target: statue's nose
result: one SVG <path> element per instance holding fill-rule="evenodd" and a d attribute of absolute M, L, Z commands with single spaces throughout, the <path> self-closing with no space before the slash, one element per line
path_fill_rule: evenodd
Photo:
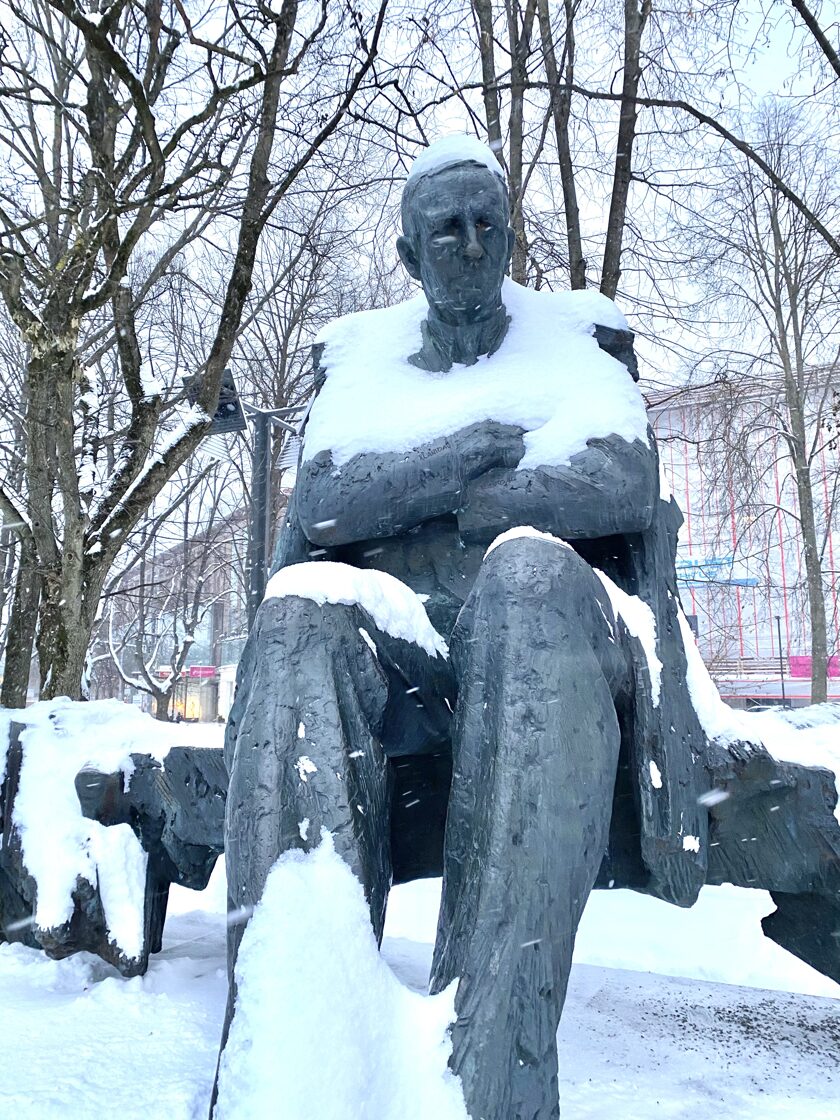
<path fill-rule="evenodd" d="M 480 259 L 483 255 L 483 249 L 478 238 L 475 226 L 468 226 L 467 243 L 465 250 L 465 254 L 468 258 L 476 260 Z"/>

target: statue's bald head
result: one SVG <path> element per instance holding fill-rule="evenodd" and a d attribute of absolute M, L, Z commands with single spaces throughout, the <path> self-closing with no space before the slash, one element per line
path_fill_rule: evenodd
<path fill-rule="evenodd" d="M 431 306 L 442 319 L 452 323 L 473 322 L 489 317 L 501 307 L 501 286 L 513 247 L 513 232 L 510 227 L 508 195 L 501 169 L 490 150 L 472 138 L 448 137 L 427 149 L 413 166 L 402 197 L 402 235 L 396 244 L 402 261 L 410 275 L 421 282 Z"/>

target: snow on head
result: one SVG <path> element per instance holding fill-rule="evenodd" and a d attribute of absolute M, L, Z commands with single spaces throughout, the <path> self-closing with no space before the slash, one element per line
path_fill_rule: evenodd
<path fill-rule="evenodd" d="M 476 138 L 463 134 L 443 137 L 431 144 L 415 159 L 409 172 L 408 179 L 414 180 L 441 170 L 446 167 L 465 162 L 472 162 L 484 166 L 504 180 L 504 171 L 490 148 Z"/>
<path fill-rule="evenodd" d="M 294 849 L 282 855 L 268 876 L 264 892 L 244 933 L 236 966 L 237 1002 L 228 1040 L 219 1065 L 219 1095 L 213 1120 L 250 1120 L 282 1114 L 284 1120 L 460 1120 L 468 1120 L 460 1083 L 447 1067 L 450 1047 L 445 1031 L 454 1018 L 454 984 L 438 996 L 424 996 L 403 987 L 379 953 L 361 885 L 335 851 L 331 835 L 323 831 L 320 845 L 308 854 Z"/>
<path fill-rule="evenodd" d="M 391 575 L 372 569 L 358 569 L 345 564 L 328 561 L 314 561 L 289 566 L 278 571 L 269 581 L 265 594 L 266 599 L 293 596 L 309 599 L 321 605 L 326 603 L 359 605 L 369 614 L 378 628 L 394 637 L 419 645 L 431 656 L 448 656 L 447 644 L 432 626 L 421 600 L 409 587 Z"/>
<path fill-rule="evenodd" d="M 647 442 L 647 416 L 640 392 L 623 365 L 600 349 L 593 335 L 595 324 L 626 330 L 626 322 L 611 300 L 591 291 L 550 292 L 527 289 L 506 278 L 501 295 L 511 322 L 500 349 L 470 366 L 456 365 L 443 375 L 420 370 L 407 359 L 421 347 L 421 325 L 429 310 L 423 294 L 393 307 L 357 313 L 334 321 L 321 331 L 317 340 L 325 345 L 321 360 L 327 379 L 313 405 L 307 425 L 303 453 L 305 461 L 326 450 L 338 467 L 360 452 L 404 453 L 478 422 L 492 420 L 523 428 L 525 453 L 518 465 L 520 469 L 567 464 L 573 455 L 585 450 L 589 440 L 614 434 L 630 442 Z"/>

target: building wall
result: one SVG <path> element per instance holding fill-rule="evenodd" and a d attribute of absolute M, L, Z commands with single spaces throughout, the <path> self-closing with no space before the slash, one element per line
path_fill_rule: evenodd
<path fill-rule="evenodd" d="M 678 573 L 684 609 L 696 616 L 700 650 L 711 668 L 739 659 L 778 659 L 780 648 L 789 673 L 788 658 L 809 658 L 811 650 L 805 577 L 794 472 L 785 442 L 762 421 L 767 402 L 754 398 L 720 406 L 709 390 L 651 400 L 650 419 L 657 437 L 664 470 L 685 519 L 679 538 Z M 840 536 L 840 495 L 836 494 L 840 477 L 837 447 L 824 438 L 814 464 L 815 502 L 819 533 L 824 550 L 823 561 L 829 652 L 838 653 Z M 802 671 L 805 662 L 793 661 L 794 670 Z"/>

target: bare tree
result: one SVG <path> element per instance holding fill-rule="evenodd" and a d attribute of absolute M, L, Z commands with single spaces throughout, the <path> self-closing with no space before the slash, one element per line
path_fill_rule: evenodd
<path fill-rule="evenodd" d="M 25 406 L 25 485 L 17 491 L 6 476 L 0 488 L 0 508 L 20 539 L 19 572 L 28 566 L 39 588 L 37 643 L 43 696 L 79 695 L 87 646 L 105 581 L 123 541 L 208 429 L 249 295 L 259 238 L 272 213 L 342 121 L 376 56 L 387 0 L 368 22 L 352 7 L 331 17 L 325 4 L 303 10 L 295 0 L 243 10 L 229 4 L 223 20 L 177 1 L 147 5 L 130 0 L 93 16 L 75 0 L 27 0 L 10 4 L 2 62 L 3 98 L 0 107 L 0 142 L 7 171 L 0 184 L 0 293 L 26 347 Z M 138 307 L 215 217 L 234 229 L 235 250 L 225 277 L 222 306 L 206 336 L 196 403 L 176 416 L 179 400 L 150 376 L 137 328 Z M 94 400 L 85 349 L 109 332 L 120 379 L 116 442 Z M 22 646 L 20 659 L 5 671 L 2 702 L 19 704 L 28 666 Z M 104 440 L 110 441 L 113 468 L 106 477 L 99 454 Z M 136 266 L 144 253 L 152 257 L 138 278 Z M 284 112 L 297 127 L 280 130 Z M 308 128 L 299 126 L 308 109 Z"/>
<path fill-rule="evenodd" d="M 692 225 L 689 235 L 703 289 L 703 314 L 708 319 L 712 307 L 718 335 L 727 321 L 741 336 L 740 344 L 713 347 L 705 360 L 723 369 L 716 437 L 724 470 L 735 483 L 741 522 L 755 533 L 763 521 L 781 516 L 795 523 L 795 532 L 801 541 L 812 661 L 812 699 L 825 700 L 830 628 L 826 616 L 826 596 L 832 578 L 825 569 L 840 503 L 840 468 L 825 455 L 832 438 L 832 413 L 840 377 L 840 335 L 836 327 L 840 298 L 840 263 L 811 224 L 747 162 L 728 160 L 728 172 L 704 206 L 705 222 Z M 792 184 L 806 179 L 814 210 L 828 221 L 836 221 L 840 207 L 836 166 L 826 158 L 823 144 L 792 110 L 768 103 L 759 121 L 764 159 Z M 768 486 L 766 471 L 776 468 L 777 441 L 792 466 L 795 502 Z"/>
<path fill-rule="evenodd" d="M 222 597 L 230 594 L 234 581 L 232 539 L 243 531 L 243 518 L 235 496 L 242 491 L 231 464 L 216 464 L 209 469 L 186 468 L 174 489 L 188 491 L 188 497 L 162 522 L 148 522 L 135 547 L 139 562 L 125 571 L 107 596 L 107 616 L 102 629 L 113 664 L 125 684 L 152 697 L 156 719 L 169 720 L 172 700 L 194 646 L 198 630 Z"/>

